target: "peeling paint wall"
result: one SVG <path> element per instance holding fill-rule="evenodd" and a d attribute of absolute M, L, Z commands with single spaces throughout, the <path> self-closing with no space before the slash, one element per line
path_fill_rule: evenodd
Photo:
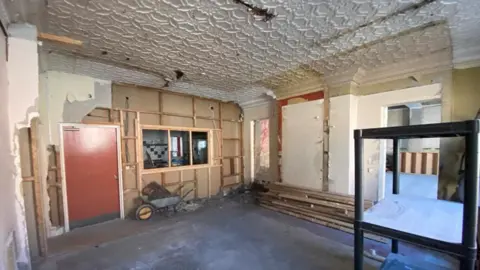
<path fill-rule="evenodd" d="M 7 269 L 7 249 L 11 240 L 13 232 L 15 228 L 15 201 L 14 170 L 13 157 L 10 150 L 10 145 L 11 137 L 9 115 L 9 106 L 0 106 L 0 177 L 0 269 Z M 7 44 L 6 41 L 6 37 L 0 32 L 0 62 L 0 100 L 7 101 L 9 100 L 9 94 L 7 72 L 7 65 L 5 52 Z"/>
<path fill-rule="evenodd" d="M 50 237 L 63 233 L 63 228 L 53 227 L 50 218 L 50 199 L 48 193 L 47 177 L 48 171 L 49 152 L 47 150 L 50 145 L 59 146 L 59 123 L 80 123 L 84 117 L 96 107 L 111 107 L 112 96 L 111 95 L 111 82 L 97 79 L 86 76 L 55 71 L 44 71 L 40 76 L 40 121 L 39 164 L 40 178 L 42 182 L 44 203 L 44 218 L 47 225 L 47 236 Z M 43 64 L 48 66 L 48 62 Z"/>
<path fill-rule="evenodd" d="M 20 160 L 19 131 L 22 128 L 28 127 L 32 118 L 38 116 L 36 105 L 38 94 L 38 55 L 36 37 L 37 35 L 35 26 L 25 25 L 15 25 L 10 25 L 8 30 L 10 34 L 8 41 L 8 60 L 7 64 L 8 80 L 9 85 L 8 88 L 9 95 L 7 101 L 10 126 L 10 143 L 11 155 L 13 158 L 13 173 L 15 193 L 14 205 L 14 210 L 16 215 L 15 219 L 10 219 L 15 222 L 14 235 L 16 249 L 15 252 L 17 262 L 17 266 L 24 268 L 30 268 L 30 259 L 25 214 L 25 207 L 23 198 L 22 181 L 22 173 Z M 5 222 L 6 218 L 1 221 Z"/>
<path fill-rule="evenodd" d="M 49 134 L 49 143 L 59 145 L 59 136 L 58 123 L 67 122 L 80 122 L 84 116 L 90 112 L 96 107 L 111 107 L 111 82 L 100 80 L 85 76 L 54 71 L 49 71 L 41 76 L 46 87 L 41 89 L 41 96 L 45 97 L 46 106 L 45 111 L 42 111 L 42 119 L 45 119 L 48 126 Z"/>

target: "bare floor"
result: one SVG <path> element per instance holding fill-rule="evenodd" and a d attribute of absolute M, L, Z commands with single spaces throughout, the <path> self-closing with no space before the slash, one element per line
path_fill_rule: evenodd
<path fill-rule="evenodd" d="M 152 220 L 147 222 L 129 221 L 115 221 L 71 232 L 69 235 L 52 239 L 50 245 L 50 254 L 55 253 L 45 260 L 36 261 L 34 269 L 189 269 L 348 269 L 353 269 L 353 249 L 349 246 L 321 236 L 326 228 L 261 208 L 258 206 L 238 200 L 221 200 L 215 203 L 210 203 L 195 212 L 177 214 L 173 217 L 157 216 Z M 380 263 L 367 259 L 367 269 L 377 269 Z M 122 236 L 124 232 L 117 231 L 119 239 L 113 240 L 116 230 L 123 229 L 134 235 Z M 135 226 L 138 230 L 134 232 Z"/>

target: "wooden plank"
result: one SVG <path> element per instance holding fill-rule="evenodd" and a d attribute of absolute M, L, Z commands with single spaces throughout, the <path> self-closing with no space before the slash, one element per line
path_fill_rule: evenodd
<path fill-rule="evenodd" d="M 38 118 L 34 118 L 31 123 L 30 134 L 30 147 L 32 163 L 33 185 L 34 190 L 35 216 L 37 228 L 38 237 L 39 241 L 39 252 L 42 257 L 46 256 L 48 252 L 47 240 L 45 224 L 44 216 L 43 212 L 42 197 L 43 193 L 42 188 L 40 181 L 40 177 L 38 163 Z"/>
<path fill-rule="evenodd" d="M 220 119 L 218 118 L 212 117 L 200 116 L 196 116 L 197 119 L 212 120 L 216 121 L 220 121 Z"/>
<path fill-rule="evenodd" d="M 137 188 L 140 194 L 143 187 L 142 174 L 144 161 L 143 160 L 143 134 L 141 129 L 140 120 L 140 113 L 136 113 L 135 125 L 136 129 L 135 134 L 137 139 L 137 143 L 135 149 L 137 166 L 136 167 Z"/>
<path fill-rule="evenodd" d="M 346 227 L 328 221 L 328 219 L 318 219 L 317 217 L 313 217 L 292 211 L 289 211 L 280 207 L 277 207 L 263 203 L 260 203 L 260 207 L 261 206 L 270 210 L 278 212 L 292 216 L 315 223 L 320 225 L 339 230 L 352 234 L 353 234 L 353 226 Z M 374 235 L 365 232 L 364 236 L 372 240 L 383 243 L 387 243 L 387 240 L 385 238 Z"/>
<path fill-rule="evenodd" d="M 193 119 L 193 126 L 196 127 L 197 123 L 196 107 L 196 99 L 194 96 L 192 99 L 192 103 Z"/>
<path fill-rule="evenodd" d="M 199 128 L 189 127 L 172 126 L 152 125 L 147 125 L 143 124 L 142 126 L 141 124 L 142 129 L 155 130 L 165 130 L 184 131 L 191 131 L 208 132 L 212 130 L 220 130 L 218 129 Z"/>
<path fill-rule="evenodd" d="M 230 175 L 237 175 L 236 171 L 235 170 L 235 164 L 234 159 L 229 159 L 230 163 Z"/>
<path fill-rule="evenodd" d="M 223 159 L 220 159 L 220 166 L 221 164 L 220 171 L 220 187 L 221 189 L 224 185 L 224 174 Z M 219 102 L 219 120 L 220 118 L 219 126 L 220 130 L 224 129 L 223 128 L 223 124 L 222 113 L 223 107 L 221 102 Z M 218 141 L 220 142 L 219 148 L 220 156 L 223 156 L 223 139 L 222 139 Z M 221 132 L 220 135 L 223 138 L 223 132 Z"/>
<path fill-rule="evenodd" d="M 167 142 L 168 148 L 167 147 L 168 162 L 168 166 L 170 169 L 171 165 L 171 137 L 170 130 L 168 130 L 167 134 L 168 134 L 167 138 L 168 144 Z"/>
<path fill-rule="evenodd" d="M 412 152 L 412 173 L 419 174 L 421 174 L 421 153 L 414 152 L 413 154 Z"/>
<path fill-rule="evenodd" d="M 49 41 L 71 45 L 81 46 L 83 45 L 83 41 L 78 40 L 64 36 L 60 36 L 48 33 L 46 33 L 40 32 L 39 34 L 38 32 L 37 38 L 40 40 Z"/>
<path fill-rule="evenodd" d="M 330 111 L 329 106 L 330 108 L 330 101 L 329 90 L 327 86 L 324 91 L 323 113 L 324 117 L 323 124 L 323 143 L 322 141 L 323 146 L 322 173 L 322 191 L 329 191 L 329 128 L 329 124 L 330 116 L 329 118 Z"/>
<path fill-rule="evenodd" d="M 25 176 L 23 177 L 22 178 L 23 182 L 31 182 L 35 181 L 35 178 L 32 176 Z"/>
<path fill-rule="evenodd" d="M 239 122 L 240 128 L 240 142 L 239 140 L 240 147 L 240 157 L 241 155 L 240 162 L 240 172 L 239 172 L 241 176 L 240 178 L 240 182 L 243 184 L 245 184 L 245 177 L 244 158 L 244 154 L 243 133 L 243 122 Z"/>
<path fill-rule="evenodd" d="M 196 182 L 193 180 L 188 180 L 186 181 L 181 182 L 177 182 L 167 183 L 163 184 L 164 187 L 175 186 L 179 185 L 179 186 L 183 184 L 183 185 L 188 184 L 192 184 L 190 183 L 194 184 Z M 182 188 L 181 191 L 183 194 Z"/>
<path fill-rule="evenodd" d="M 194 198 L 197 199 L 198 197 L 198 189 L 199 187 L 198 182 L 197 169 L 195 169 L 194 172 L 194 179 L 195 183 Z"/>
<path fill-rule="evenodd" d="M 124 125 L 124 115 L 123 111 L 120 111 L 120 121 L 121 125 L 120 126 L 120 134 L 121 138 L 125 136 Z M 122 163 L 123 163 L 127 162 L 126 157 L 126 153 L 125 144 L 128 142 L 123 142 L 123 140 L 122 139 L 121 148 L 121 157 Z M 125 175 L 122 176 L 125 177 Z"/>
<path fill-rule="evenodd" d="M 163 93 L 159 91 L 158 93 L 159 95 L 159 113 L 160 111 L 159 120 L 159 121 L 160 126 L 163 122 L 163 118 L 162 116 L 163 114 Z"/>
<path fill-rule="evenodd" d="M 211 198 L 211 169 L 212 168 L 208 167 L 207 180 L 208 196 L 208 198 Z"/>
<path fill-rule="evenodd" d="M 354 200 L 353 196 L 333 193 L 329 192 L 325 192 L 312 189 L 301 188 L 281 183 L 271 183 L 266 186 L 271 191 L 276 193 L 280 192 L 291 194 L 302 197 L 307 198 L 319 199 L 328 201 L 333 202 L 345 204 L 352 206 L 354 206 Z M 370 207 L 373 203 L 371 201 L 365 200 L 365 206 Z"/>
<path fill-rule="evenodd" d="M 180 181 L 179 180 L 180 185 L 183 185 L 184 181 L 183 176 L 183 170 L 181 171 L 179 171 L 179 175 Z M 183 189 L 180 189 L 180 196 L 183 197 Z"/>
<path fill-rule="evenodd" d="M 165 172 L 170 172 L 182 170 L 189 170 L 207 168 L 215 167 L 219 167 L 222 165 L 204 164 L 198 164 L 200 165 L 184 166 L 180 166 L 172 167 L 166 168 L 168 167 L 163 168 L 151 169 L 143 170 L 142 173 L 144 175 L 151 174 L 155 174 Z"/>

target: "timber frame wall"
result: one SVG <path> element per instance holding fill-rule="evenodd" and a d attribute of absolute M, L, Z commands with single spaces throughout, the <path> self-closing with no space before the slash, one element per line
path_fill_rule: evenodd
<path fill-rule="evenodd" d="M 235 104 L 157 89 L 120 84 L 113 84 L 112 89 L 112 108 L 96 108 L 83 119 L 83 123 L 92 124 L 115 124 L 120 126 L 122 149 L 122 166 L 124 186 L 124 199 L 125 213 L 128 214 L 135 209 L 135 200 L 144 186 L 152 181 L 156 181 L 172 191 L 183 185 L 183 191 L 195 190 L 188 195 L 187 199 L 202 198 L 208 198 L 226 188 L 234 187 L 244 182 L 244 172 L 243 147 L 241 110 L 239 106 Z M 160 172 L 143 170 L 143 151 L 142 126 L 175 130 L 175 127 L 193 129 L 209 130 L 209 164 L 192 166 L 173 167 Z"/>

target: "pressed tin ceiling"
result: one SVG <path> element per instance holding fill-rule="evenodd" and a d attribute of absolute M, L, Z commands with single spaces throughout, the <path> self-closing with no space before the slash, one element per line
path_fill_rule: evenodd
<path fill-rule="evenodd" d="M 67 36 L 84 41 L 84 46 L 76 47 L 49 43 L 44 45 L 45 49 L 58 53 L 90 57 L 96 61 L 128 67 L 161 77 L 174 78 L 174 70 L 182 70 L 185 74 L 183 82 L 170 85 L 181 88 L 193 84 L 226 92 L 233 100 L 246 92 L 256 96 L 261 89 L 249 86 L 263 86 L 271 88 L 301 80 L 312 74 L 331 75 L 352 68 L 361 67 L 367 69 L 425 55 L 450 47 L 452 37 L 454 49 L 478 41 L 480 4 L 478 0 L 439 1 L 401 0 L 245 0 L 250 4 L 275 14 L 274 18 L 265 23 L 261 17 L 252 15 L 246 7 L 231 0 L 70 0 L 49 0 L 46 9 L 48 16 L 42 31 Z"/>

